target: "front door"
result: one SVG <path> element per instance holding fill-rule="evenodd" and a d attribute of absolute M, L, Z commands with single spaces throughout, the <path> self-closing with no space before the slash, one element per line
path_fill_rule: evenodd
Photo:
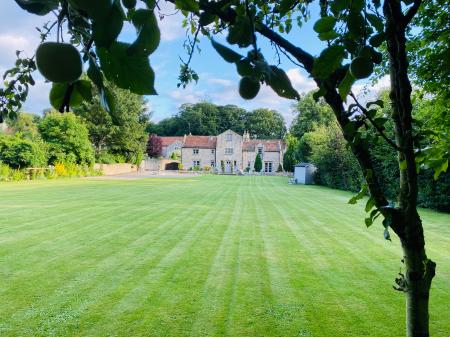
<path fill-rule="evenodd" d="M 226 163 L 225 167 L 225 171 L 226 173 L 230 173 L 232 172 L 231 165 L 231 161 L 227 160 Z"/>

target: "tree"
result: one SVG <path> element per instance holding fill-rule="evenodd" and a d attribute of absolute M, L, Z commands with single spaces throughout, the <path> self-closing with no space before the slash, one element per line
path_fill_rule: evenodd
<path fill-rule="evenodd" d="M 303 161 L 312 162 L 317 168 L 315 179 L 316 183 L 330 187 L 344 190 L 357 191 L 360 187 L 363 179 L 356 160 L 351 151 L 347 149 L 345 141 L 335 121 L 328 126 L 324 125 L 317 126 L 313 131 L 304 134 L 300 141 L 301 147 L 309 149 L 307 155 L 304 154 Z"/>
<path fill-rule="evenodd" d="M 450 5 L 448 1 L 442 0 L 431 0 L 424 2 L 418 11 L 417 16 L 413 19 L 413 23 L 418 29 L 411 30 L 408 34 L 410 38 L 407 47 L 410 60 L 410 67 L 412 78 L 414 82 L 429 93 L 440 96 L 443 98 L 450 99 L 450 46 L 448 42 L 450 38 L 450 25 L 448 17 L 450 10 Z"/>
<path fill-rule="evenodd" d="M 120 89 L 108 82 L 106 85 L 114 103 L 115 109 L 109 112 L 103 107 L 98 96 L 94 96 L 93 100 L 88 102 L 84 102 L 78 107 L 73 110 L 75 114 L 82 117 L 88 128 L 89 132 L 89 136 L 94 147 L 97 157 L 107 153 L 122 157 L 128 162 L 135 162 L 137 157 L 141 156 L 145 151 L 147 136 L 146 130 L 149 119 L 146 108 L 146 102 L 142 96 L 131 93 L 129 90 Z"/>
<path fill-rule="evenodd" d="M 407 336 L 412 337 L 429 336 L 428 302 L 431 283 L 435 274 L 436 264 L 426 256 L 422 222 L 417 210 L 418 186 L 416 159 L 422 164 L 431 164 L 438 174 L 448 168 L 448 158 L 443 158 L 440 151 L 416 148 L 416 136 L 423 132 L 415 133 L 412 115 L 411 85 L 408 73 L 407 34 L 421 4 L 421 0 L 317 1 L 318 6 L 309 6 L 310 2 L 296 1 L 222 1 L 168 0 L 185 14 L 187 24 L 195 36 L 187 42 L 189 57 L 182 65 L 179 77 L 181 87 L 200 78 L 189 65 L 200 33 L 209 37 L 227 31 L 227 43 L 240 48 L 251 48 L 246 57 L 212 39 L 213 46 L 226 62 L 235 63 L 238 73 L 242 76 L 239 92 L 247 99 L 258 93 L 261 82 L 267 84 L 280 96 L 299 100 L 299 95 L 292 86 L 285 72 L 277 66 L 268 63 L 258 47 L 258 38 L 265 39 L 311 76 L 319 88 L 314 98 L 324 97 L 325 102 L 331 107 L 345 139 L 358 162 L 366 183 L 361 193 L 350 201 L 355 202 L 368 191 L 371 195 L 365 209 L 371 213 L 366 223 L 370 225 L 376 216 L 382 215 L 385 236 L 389 239 L 389 229 L 401 239 L 405 271 L 396 280 L 398 290 L 405 293 L 407 313 Z M 102 3 L 95 6 L 85 1 L 78 6 L 59 0 L 15 1 L 24 9 L 39 16 L 57 10 L 59 24 L 70 14 L 69 32 L 75 45 L 79 44 L 89 65 L 88 75 L 98 88 L 108 106 L 108 96 L 102 81 L 102 74 L 121 88 L 128 89 L 138 94 L 155 94 L 154 75 L 147 58 L 157 48 L 160 38 L 154 11 L 157 7 L 153 1 L 142 1 L 145 9 L 131 10 L 125 17 L 119 1 Z M 391 117 L 376 116 L 370 107 L 381 103 L 372 101 L 364 107 L 351 92 L 354 81 L 370 76 L 375 65 L 383 61 L 380 47 L 383 43 L 386 47 L 392 109 Z M 371 123 L 377 132 L 377 137 L 387 142 L 398 158 L 400 186 L 397 207 L 389 201 L 380 183 L 380 178 L 373 165 L 373 153 L 370 144 L 363 136 L 365 127 Z M 307 52 L 298 39 L 289 39 L 289 34 L 295 21 L 301 25 L 310 15 L 310 10 L 317 11 L 320 17 L 313 25 L 319 40 L 328 42 L 317 58 Z M 2 94 L 3 101 L 0 112 L 12 114 L 23 98 L 22 89 L 32 82 L 29 78 L 30 69 L 19 68 L 7 73 L 9 84 Z M 65 84 L 54 85 L 61 97 L 60 111 L 67 110 L 81 98 L 87 97 L 84 83 L 71 77 Z M 130 44 L 115 41 L 122 30 L 123 20 L 129 20 L 136 28 L 136 41 Z M 390 139 L 384 132 L 384 124 L 389 119 L 393 120 L 395 140 Z M 58 75 L 64 74 L 66 63 L 44 65 Z M 75 57 L 71 68 L 78 69 L 78 61 Z M 27 65 L 32 65 L 33 59 L 25 59 Z M 56 52 L 67 47 L 58 45 Z M 86 19 L 94 24 L 85 25 Z M 346 104 L 347 99 L 352 99 L 351 104 Z"/>
<path fill-rule="evenodd" d="M 331 124 L 334 118 L 332 109 L 321 99 L 317 102 L 313 99 L 314 91 L 301 96 L 299 102 L 295 106 L 295 110 L 297 113 L 291 125 L 289 130 L 291 134 L 299 139 L 306 133 L 314 130 L 317 125 L 323 125 L 327 126 Z"/>
<path fill-rule="evenodd" d="M 81 119 L 72 113 L 61 114 L 56 112 L 48 114 L 44 117 L 39 125 L 39 131 L 44 141 L 48 144 L 49 150 L 49 163 L 54 164 L 60 161 L 91 165 L 94 161 L 94 151 L 89 139 L 88 129 Z"/>
<path fill-rule="evenodd" d="M 254 170 L 257 172 L 261 172 L 262 168 L 262 160 L 260 155 L 259 152 L 256 156 L 254 166 Z"/>
<path fill-rule="evenodd" d="M 298 139 L 289 133 L 285 136 L 286 150 L 283 159 L 283 166 L 285 171 L 292 172 L 294 171 L 294 165 L 298 163 L 299 161 L 298 154 L 297 156 Z"/>
<path fill-rule="evenodd" d="M 28 139 L 33 139 L 37 137 L 39 132 L 38 131 L 38 125 L 40 121 L 40 117 L 36 115 L 28 113 L 22 112 L 17 113 L 17 117 L 12 119 L 10 118 L 7 119 L 7 124 L 12 132 L 15 134 L 20 133 L 24 137 Z"/>
<path fill-rule="evenodd" d="M 154 158 L 155 157 L 160 157 L 162 153 L 162 142 L 161 137 L 158 136 L 154 134 L 153 134 L 149 136 L 149 137 L 147 145 L 147 153 L 150 157 Z"/>
<path fill-rule="evenodd" d="M 285 122 L 283 116 L 275 110 L 266 109 L 257 109 L 249 113 L 246 119 L 246 128 L 252 136 L 254 136 L 260 139 L 282 139 L 286 131 Z"/>

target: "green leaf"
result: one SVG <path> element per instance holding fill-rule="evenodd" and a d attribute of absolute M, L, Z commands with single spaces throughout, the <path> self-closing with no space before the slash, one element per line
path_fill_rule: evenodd
<path fill-rule="evenodd" d="M 208 12 L 202 12 L 199 18 L 199 21 L 200 25 L 204 27 L 207 26 L 212 23 L 217 19 L 217 16 Z"/>
<path fill-rule="evenodd" d="M 347 25 L 350 35 L 354 38 L 359 38 L 363 36 L 364 32 L 365 21 L 364 18 L 359 11 L 351 10 L 346 20 L 347 21 Z"/>
<path fill-rule="evenodd" d="M 320 87 L 319 90 L 315 91 L 313 94 L 313 99 L 317 102 L 321 96 L 322 98 L 326 93 L 327 92 L 325 88 L 324 87 Z"/>
<path fill-rule="evenodd" d="M 194 0 L 176 0 L 175 3 L 176 7 L 181 10 L 190 12 L 197 13 L 199 10 L 199 3 Z"/>
<path fill-rule="evenodd" d="M 375 48 L 379 47 L 385 40 L 385 34 L 383 33 L 379 33 L 374 35 L 369 39 L 369 44 Z"/>
<path fill-rule="evenodd" d="M 239 61 L 244 57 L 231 49 L 217 42 L 213 39 L 212 40 L 212 45 L 214 48 L 224 60 L 230 63 L 235 63 Z"/>
<path fill-rule="evenodd" d="M 132 22 L 135 27 L 137 31 L 138 36 L 134 43 L 130 46 L 129 51 L 130 54 L 135 55 L 148 56 L 155 51 L 158 46 L 160 42 L 160 32 L 155 14 L 151 10 L 143 9 L 139 9 L 133 13 Z"/>
<path fill-rule="evenodd" d="M 118 87 L 132 91 L 134 93 L 141 95 L 155 95 L 157 94 L 154 88 L 154 82 L 155 76 L 147 57 L 139 56 L 129 55 L 128 51 L 130 44 L 118 42 L 114 42 L 109 50 L 102 48 L 97 48 L 97 51 L 103 71 L 107 79 L 115 83 Z"/>
<path fill-rule="evenodd" d="M 400 160 L 399 166 L 400 170 L 406 170 L 407 166 L 407 164 L 406 160 L 402 160 L 401 162 Z"/>
<path fill-rule="evenodd" d="M 446 172 L 448 168 L 448 159 L 444 158 L 443 158 L 437 162 L 439 162 L 439 164 L 435 165 L 434 168 L 435 171 L 433 176 L 434 180 L 437 180 L 439 176 L 442 172 Z"/>
<path fill-rule="evenodd" d="M 348 135 L 352 139 L 357 131 L 357 125 L 355 121 L 351 121 L 345 125 L 343 129 L 345 135 Z"/>
<path fill-rule="evenodd" d="M 389 231 L 386 227 L 383 234 L 385 239 L 391 241 L 391 239 Z"/>
<path fill-rule="evenodd" d="M 319 57 L 315 60 L 312 71 L 312 74 L 316 77 L 320 79 L 324 79 L 330 75 L 336 70 L 338 69 L 342 62 L 345 56 L 345 49 L 341 46 L 331 46 L 322 51 Z"/>
<path fill-rule="evenodd" d="M 252 31 L 252 27 L 250 21 L 246 15 L 244 16 L 238 16 L 234 24 L 230 26 L 228 31 L 227 42 L 231 44 L 236 44 L 240 47 L 243 48 L 247 47 L 252 44 L 253 40 Z"/>
<path fill-rule="evenodd" d="M 366 105 L 367 110 L 371 105 L 376 105 L 380 107 L 381 108 L 385 107 L 384 106 L 384 102 L 381 100 L 377 100 L 375 101 L 371 101 L 366 104 Z"/>
<path fill-rule="evenodd" d="M 89 80 L 79 80 L 72 84 L 66 83 L 53 83 L 52 88 L 50 92 L 50 102 L 53 107 L 58 110 L 61 108 L 64 103 L 65 98 L 67 93 L 69 95 L 69 89 L 71 90 L 69 103 L 70 107 L 75 107 L 81 104 L 85 100 L 90 101 L 92 98 L 92 86 Z"/>
<path fill-rule="evenodd" d="M 374 124 L 378 126 L 379 127 L 383 127 L 384 125 L 388 120 L 387 118 L 383 117 L 378 117 L 374 119 Z"/>
<path fill-rule="evenodd" d="M 343 80 L 339 83 L 338 90 L 341 97 L 344 101 L 345 101 L 348 95 L 351 90 L 351 88 L 355 81 L 355 78 L 351 75 L 350 71 L 347 70 L 347 72 Z"/>
<path fill-rule="evenodd" d="M 109 48 L 113 42 L 117 39 L 122 29 L 125 16 L 121 6 L 119 0 L 115 0 L 112 7 L 108 11 L 107 15 L 93 21 L 92 29 L 93 35 L 94 40 L 97 47 L 102 47 Z"/>
<path fill-rule="evenodd" d="M 41 15 L 45 15 L 52 11 L 57 9 L 59 4 L 59 0 L 15 0 L 18 5 L 23 9 L 33 14 Z"/>
<path fill-rule="evenodd" d="M 103 88 L 103 76 L 100 70 L 96 64 L 91 58 L 89 61 L 89 67 L 87 73 L 88 76 L 91 80 L 99 89 Z"/>
<path fill-rule="evenodd" d="M 331 16 L 326 16 L 321 18 L 314 24 L 313 29 L 318 33 L 323 33 L 331 31 L 334 27 L 337 21 L 335 17 Z"/>
<path fill-rule="evenodd" d="M 351 3 L 351 0 L 335 0 L 330 3 L 330 8 L 335 12 L 344 11 L 342 10 L 348 9 Z"/>
<path fill-rule="evenodd" d="M 69 5 L 74 9 L 83 11 L 87 13 L 89 17 L 93 20 L 104 20 L 108 16 L 110 11 L 113 6 L 113 2 L 110 0 L 94 0 L 96 1 L 88 0 L 68 0 Z"/>
<path fill-rule="evenodd" d="M 348 201 L 349 204 L 356 204 L 358 200 L 362 199 L 366 194 L 367 192 L 368 187 L 367 184 L 363 184 L 359 192 Z"/>
<path fill-rule="evenodd" d="M 370 196 L 367 202 L 365 207 L 365 211 L 368 212 L 375 206 L 375 199 L 371 196 Z"/>
<path fill-rule="evenodd" d="M 291 99 L 300 99 L 300 95 L 298 93 L 292 86 L 291 82 L 289 78 L 283 70 L 275 66 L 270 66 L 270 70 L 268 74 L 266 74 L 266 82 L 279 96 Z"/>
<path fill-rule="evenodd" d="M 281 0 L 280 2 L 279 9 L 280 15 L 281 17 L 285 15 L 288 11 L 292 9 L 293 7 L 297 2 L 296 0 Z"/>
<path fill-rule="evenodd" d="M 326 41 L 334 39 L 340 36 L 336 31 L 332 30 L 329 31 L 320 33 L 319 34 L 319 39 L 322 41 Z"/>
<path fill-rule="evenodd" d="M 239 75 L 244 76 L 249 76 L 253 75 L 254 71 L 254 69 L 251 64 L 249 60 L 245 59 L 242 60 L 238 61 L 237 60 L 236 65 L 237 71 Z"/>
<path fill-rule="evenodd" d="M 373 14 L 367 13 L 366 17 L 370 23 L 379 33 L 383 32 L 384 28 L 384 25 L 382 19 L 381 19 L 377 16 Z"/>

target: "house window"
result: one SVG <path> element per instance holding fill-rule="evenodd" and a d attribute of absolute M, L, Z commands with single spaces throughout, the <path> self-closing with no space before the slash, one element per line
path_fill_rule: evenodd
<path fill-rule="evenodd" d="M 251 166 L 251 161 L 248 161 L 248 163 L 247 167 L 250 168 Z"/>
<path fill-rule="evenodd" d="M 200 167 L 200 161 L 198 160 L 194 160 L 193 163 L 193 167 Z"/>
<path fill-rule="evenodd" d="M 233 148 L 225 148 L 225 153 L 226 155 L 230 155 L 233 154 Z"/>
<path fill-rule="evenodd" d="M 211 149 L 211 154 L 215 154 L 215 149 Z"/>
<path fill-rule="evenodd" d="M 264 171 L 267 173 L 273 172 L 272 169 L 272 162 L 265 162 Z"/>
<path fill-rule="evenodd" d="M 215 167 L 215 161 L 212 160 L 211 163 L 210 167 L 211 165 L 211 167 Z"/>
<path fill-rule="evenodd" d="M 237 161 L 235 159 L 234 164 L 235 168 L 237 165 Z"/>
<path fill-rule="evenodd" d="M 263 148 L 262 147 L 258 147 L 258 153 L 261 157 L 263 153 Z"/>
<path fill-rule="evenodd" d="M 232 134 L 227 134 L 226 137 L 226 141 L 232 141 Z"/>
<path fill-rule="evenodd" d="M 199 149 L 194 148 L 193 150 L 193 154 L 195 155 L 199 154 Z"/>
<path fill-rule="evenodd" d="M 176 150 L 180 150 L 180 147 L 179 146 L 175 146 L 174 149 Z"/>

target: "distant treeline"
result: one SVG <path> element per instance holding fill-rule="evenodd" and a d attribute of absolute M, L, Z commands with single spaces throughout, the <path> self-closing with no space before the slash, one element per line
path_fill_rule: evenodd
<path fill-rule="evenodd" d="M 160 136 L 181 136 L 190 133 L 194 135 L 217 135 L 229 129 L 241 134 L 248 130 L 252 137 L 256 137 L 260 139 L 276 139 L 283 138 L 286 132 L 285 122 L 283 117 L 278 111 L 267 109 L 257 109 L 252 111 L 248 111 L 235 105 L 229 105 L 221 106 L 206 102 L 192 104 L 183 104 L 180 108 L 177 114 L 172 117 L 164 119 L 158 123 L 150 125 L 147 130 L 149 133 L 156 134 Z"/>

